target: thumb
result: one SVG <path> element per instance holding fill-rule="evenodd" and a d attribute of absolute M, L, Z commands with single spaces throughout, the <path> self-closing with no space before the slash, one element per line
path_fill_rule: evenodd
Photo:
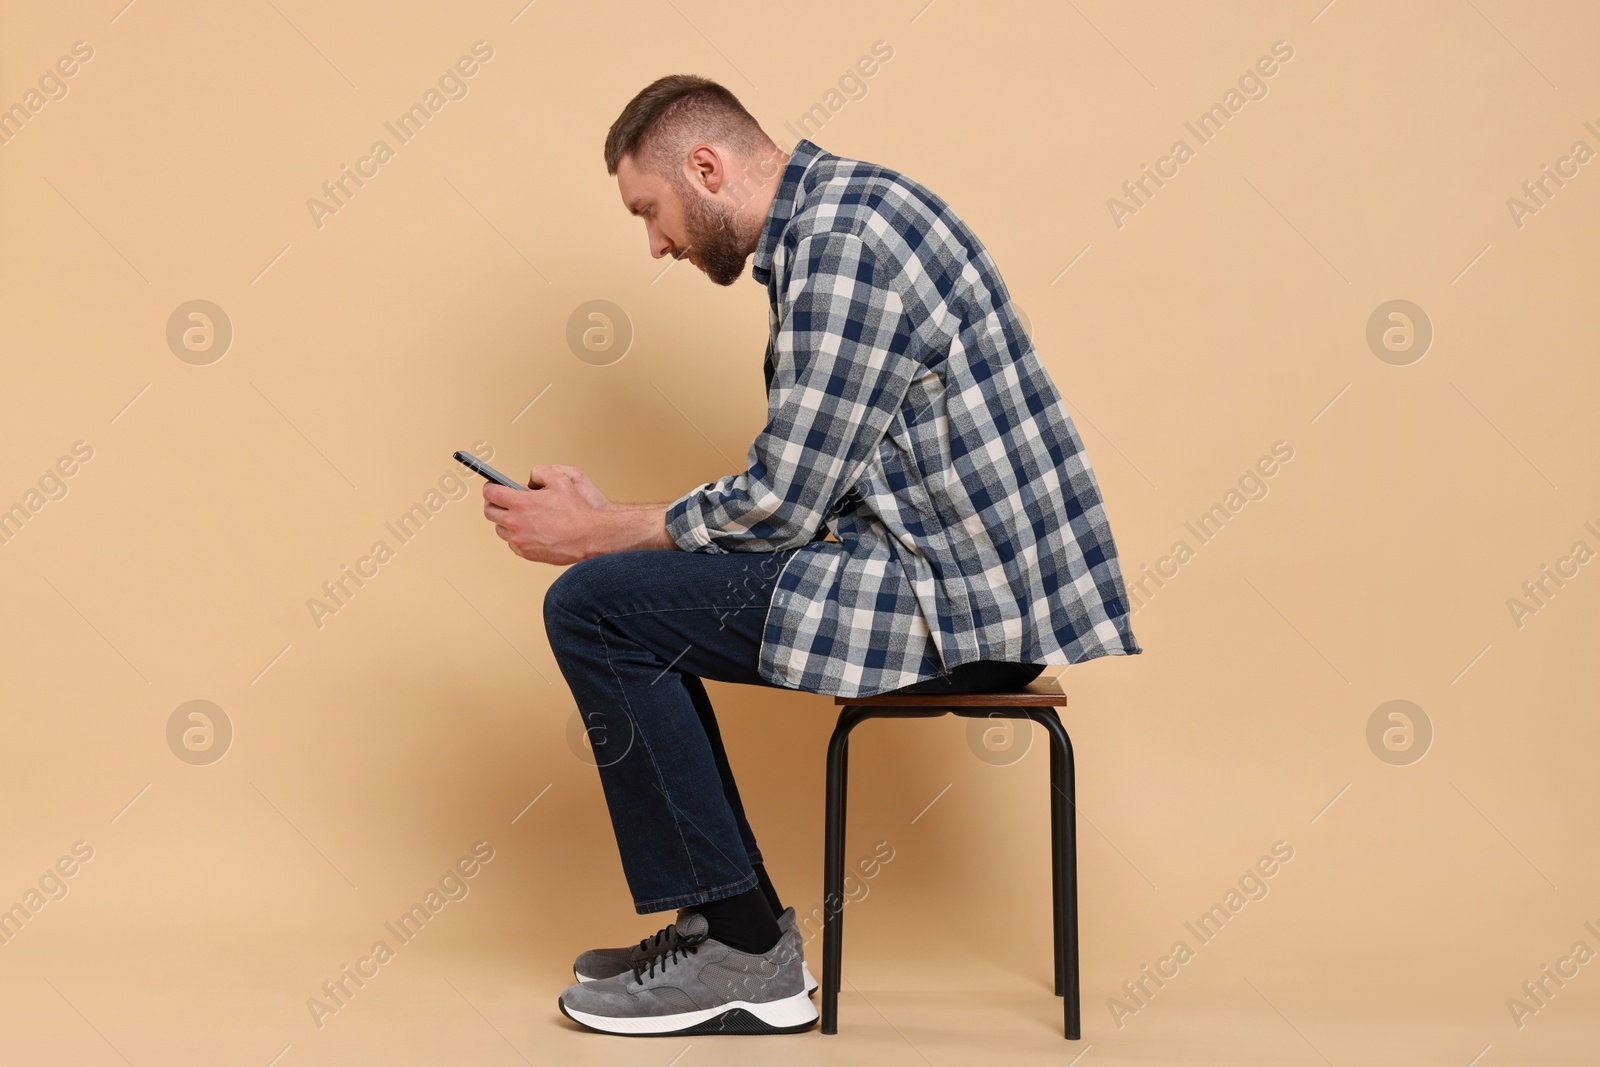
<path fill-rule="evenodd" d="M 574 481 L 581 481 L 585 476 L 581 470 L 569 465 L 554 464 L 550 468 L 564 474 L 570 479 Z"/>

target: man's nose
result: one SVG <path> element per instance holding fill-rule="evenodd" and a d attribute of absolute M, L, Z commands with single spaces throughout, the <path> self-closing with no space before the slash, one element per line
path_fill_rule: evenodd
<path fill-rule="evenodd" d="M 647 231 L 652 258 L 658 259 L 669 253 L 673 243 L 651 226 Z"/>

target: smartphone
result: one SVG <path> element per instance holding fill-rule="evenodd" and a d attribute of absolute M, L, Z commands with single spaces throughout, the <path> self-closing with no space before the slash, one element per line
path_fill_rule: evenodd
<path fill-rule="evenodd" d="M 455 451 L 453 458 L 486 479 L 509 488 L 526 491 L 528 487 L 513 480 L 504 475 L 466 451 Z"/>

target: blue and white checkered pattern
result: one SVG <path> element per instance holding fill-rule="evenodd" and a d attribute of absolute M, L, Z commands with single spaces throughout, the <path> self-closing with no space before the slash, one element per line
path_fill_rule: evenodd
<path fill-rule="evenodd" d="M 938 196 L 894 170 L 833 155 L 802 139 L 791 154 L 756 250 L 751 273 L 769 289 L 768 422 L 749 448 L 747 471 L 698 486 L 666 511 L 668 535 L 688 552 L 771 552 L 798 547 L 779 577 L 765 624 L 759 670 L 773 684 L 819 693 L 865 697 L 905 686 L 978 659 L 1058 665 L 1142 652 L 1131 631 L 1125 586 L 1098 485 L 1068 411 L 1018 320 L 999 272 L 981 242 Z"/>

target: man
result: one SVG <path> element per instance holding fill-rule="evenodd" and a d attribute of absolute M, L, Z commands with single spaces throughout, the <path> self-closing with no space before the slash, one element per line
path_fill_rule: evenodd
<path fill-rule="evenodd" d="M 587 726 L 627 880 L 639 914 L 679 908 L 675 922 L 633 947 L 586 951 L 559 1008 L 585 1027 L 619 1033 L 797 1032 L 816 1022 L 800 934 L 767 875 L 724 751 L 703 679 L 863 697 L 892 690 L 947 692 L 1022 688 L 1046 666 L 1142 652 L 1131 631 L 1122 575 L 1096 480 L 1067 410 L 1026 335 L 992 259 L 966 225 L 935 194 L 893 170 L 831 155 L 806 139 L 782 153 L 729 91 L 703 78 L 673 75 L 641 90 L 608 131 L 604 157 L 628 210 L 645 222 L 652 257 L 686 258 L 719 285 L 732 285 L 750 259 L 772 307 L 766 361 L 769 420 L 748 451 L 748 469 L 699 486 L 669 504 L 612 504 L 578 468 L 556 465 L 533 468 L 529 493 L 486 484 L 485 514 L 519 557 L 570 566 L 547 591 L 543 616 L 554 653 Z"/>

